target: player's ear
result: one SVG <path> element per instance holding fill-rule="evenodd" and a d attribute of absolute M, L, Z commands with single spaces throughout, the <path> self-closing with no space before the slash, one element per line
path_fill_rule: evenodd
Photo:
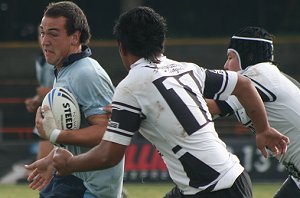
<path fill-rule="evenodd" d="M 80 44 L 80 37 L 81 33 L 79 31 L 75 31 L 72 35 L 72 36 L 71 40 L 72 38 L 71 43 L 72 45 L 76 45 Z"/>

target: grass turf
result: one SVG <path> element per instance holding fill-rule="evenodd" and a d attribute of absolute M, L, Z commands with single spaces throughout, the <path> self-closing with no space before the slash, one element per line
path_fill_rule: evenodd
<path fill-rule="evenodd" d="M 170 183 L 125 183 L 124 185 L 126 190 L 128 194 L 128 198 L 162 198 L 174 185 Z M 34 191 L 28 188 L 28 184 L 20 184 L 18 185 L 0 185 L 0 198 L 20 198 L 18 197 L 27 198 L 38 198 L 38 191 Z M 253 183 L 253 192 L 254 198 L 272 198 L 274 194 L 280 186 L 280 183 Z"/>

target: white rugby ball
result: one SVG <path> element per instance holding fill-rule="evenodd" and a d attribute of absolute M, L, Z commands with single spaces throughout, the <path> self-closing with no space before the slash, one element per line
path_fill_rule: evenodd
<path fill-rule="evenodd" d="M 60 87 L 55 87 L 46 95 L 42 103 L 42 106 L 47 105 L 51 109 L 58 128 L 58 129 L 65 130 L 70 129 L 68 130 L 79 129 L 81 120 L 79 106 L 77 101 L 73 95 L 73 94 L 69 92 L 66 88 Z"/>

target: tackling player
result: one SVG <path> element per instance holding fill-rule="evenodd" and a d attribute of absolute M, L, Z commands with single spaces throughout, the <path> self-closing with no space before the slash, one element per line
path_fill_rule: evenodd
<path fill-rule="evenodd" d="M 85 154 L 74 156 L 65 149 L 57 149 L 53 159 L 54 165 L 60 174 L 64 175 L 85 170 L 105 169 L 115 165 L 123 158 L 127 147 L 136 131 L 140 133 L 156 146 L 165 162 L 169 171 L 170 175 L 177 186 L 165 197 L 252 197 L 251 180 L 236 156 L 228 152 L 224 143 L 219 139 L 206 104 L 204 97 L 223 99 L 227 99 L 230 94 L 235 94 L 246 108 L 254 122 L 257 133 L 256 138 L 258 147 L 266 157 L 267 153 L 265 149 L 266 145 L 277 155 L 284 153 L 289 139 L 269 126 L 263 104 L 257 92 L 248 79 L 234 72 L 219 71 L 211 71 L 200 67 L 192 63 L 183 63 L 169 59 L 163 55 L 166 29 L 165 19 L 149 7 L 139 7 L 122 14 L 114 28 L 114 33 L 117 38 L 120 55 L 124 65 L 129 71 L 128 75 L 117 87 L 113 98 L 111 119 L 101 143 Z M 45 107 L 46 116 L 51 116 L 51 111 Z M 42 116 L 37 120 L 42 123 Z M 38 164 L 30 165 L 38 168 Z"/>
<path fill-rule="evenodd" d="M 276 193 L 275 198 L 300 198 L 300 121 L 300 99 L 299 83 L 279 70 L 273 59 L 273 42 L 272 35 L 262 28 L 256 27 L 245 27 L 240 30 L 231 38 L 227 53 L 228 58 L 224 66 L 226 70 L 236 71 L 249 78 L 255 86 L 259 93 L 264 103 L 270 125 L 285 135 L 290 138 L 290 143 L 285 154 L 276 157 L 286 168 L 289 173 L 289 177 L 285 181 L 280 190 Z M 222 101 L 208 101 L 210 111 L 214 114 L 228 115 L 234 112 L 239 120 L 247 127 L 248 127 L 255 133 L 252 122 L 245 111 L 242 106 L 236 98 L 232 96 L 226 102 Z"/>

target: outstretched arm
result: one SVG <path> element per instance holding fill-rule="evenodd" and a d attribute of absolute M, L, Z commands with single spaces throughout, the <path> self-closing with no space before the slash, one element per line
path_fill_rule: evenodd
<path fill-rule="evenodd" d="M 80 155 L 74 156 L 68 151 L 64 149 L 57 149 L 54 155 L 53 160 L 53 164 L 56 169 L 60 175 L 67 175 L 73 172 L 89 171 L 94 170 L 99 170 L 109 168 L 114 166 L 118 164 L 124 156 L 127 146 L 103 140 L 99 145 L 90 150 L 86 153 Z"/>
<path fill-rule="evenodd" d="M 53 176 L 54 168 L 52 164 L 52 160 L 55 150 L 54 148 L 47 156 L 41 159 L 40 159 L 29 165 L 25 165 L 25 167 L 26 169 L 31 171 L 27 179 L 30 182 L 29 187 L 33 189 L 34 190 L 39 189 L 37 190 L 41 190 L 49 183 Z"/>

